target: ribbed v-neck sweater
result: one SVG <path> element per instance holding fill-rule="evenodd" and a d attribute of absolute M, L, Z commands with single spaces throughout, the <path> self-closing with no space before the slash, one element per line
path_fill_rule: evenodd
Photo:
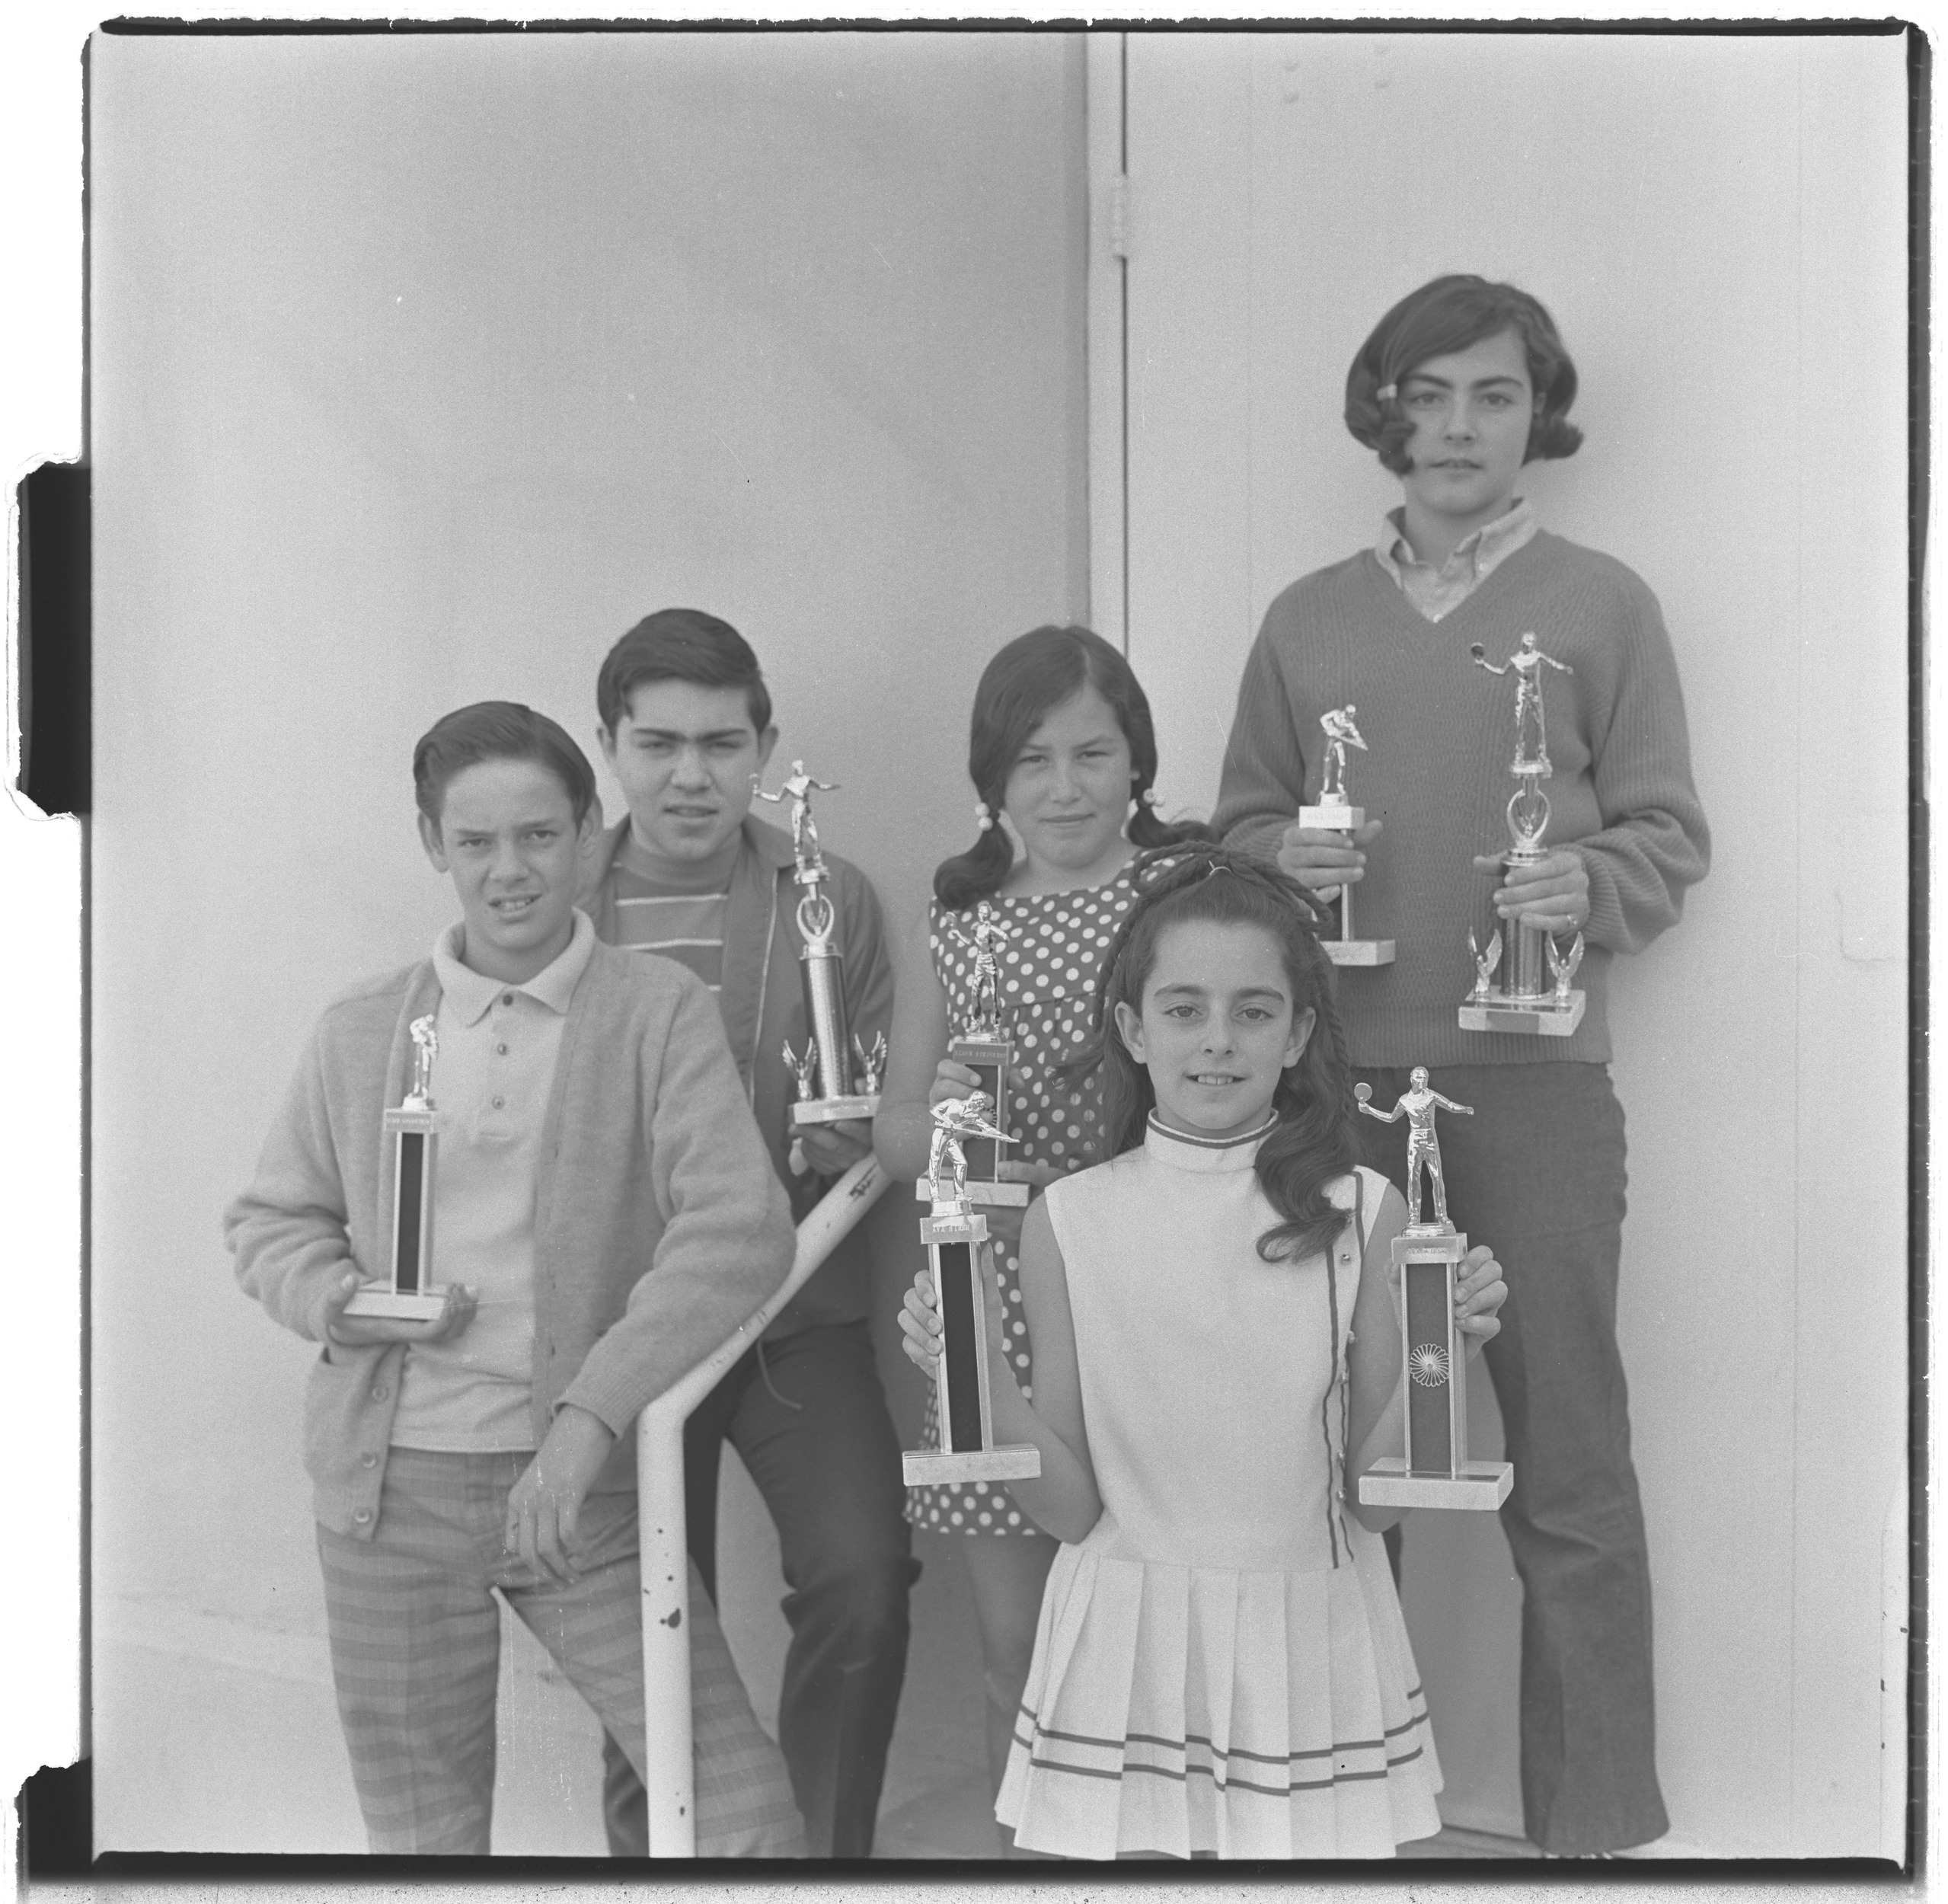
<path fill-rule="evenodd" d="M 1324 762 L 1323 714 L 1352 703 L 1368 751 L 1349 753 L 1350 798 L 1383 825 L 1355 893 L 1356 934 L 1397 941 L 1392 966 L 1341 970 L 1337 995 L 1353 1061 L 1371 1066 L 1608 1060 L 1607 979 L 1614 954 L 1638 950 L 1680 916 L 1684 890 L 1707 870 L 1709 830 L 1692 784 L 1686 722 L 1675 658 L 1655 596 L 1631 570 L 1612 558 L 1544 532 L 1493 570 L 1467 599 L 1435 623 L 1423 618 L 1368 550 L 1300 580 L 1272 603 L 1244 670 L 1213 823 L 1232 845 L 1271 855 L 1299 807 L 1317 799 Z M 1469 658 L 1474 642 L 1503 664 L 1531 631 L 1544 650 L 1576 672 L 1542 671 L 1551 813 L 1544 848 L 1573 843 L 1582 855 L 1591 882 L 1586 956 L 1575 982 L 1589 995 L 1583 1023 L 1570 1038 L 1471 1033 L 1459 1028 L 1456 1010 L 1474 981 L 1466 935 L 1471 925 L 1483 946 L 1496 924 L 1491 900 L 1499 877 L 1473 870 L 1474 855 L 1506 851 L 1515 736 L 1513 679 L 1488 676 Z"/>

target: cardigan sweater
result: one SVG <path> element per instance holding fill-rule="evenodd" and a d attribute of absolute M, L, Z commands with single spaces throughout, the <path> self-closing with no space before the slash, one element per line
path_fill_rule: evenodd
<path fill-rule="evenodd" d="M 633 1490 L 636 1414 L 736 1331 L 784 1280 L 794 1251 L 790 1216 L 744 1101 L 714 1002 L 695 976 L 670 961 L 638 958 L 598 944 L 568 1007 L 541 1139 L 534 1212 L 535 1305 L 531 1421 L 538 1446 L 559 1407 L 571 1403 L 597 1416 L 618 1437 L 592 1493 Z M 436 1008 L 439 984 L 430 959 L 353 988 L 328 1005 L 302 1056 L 250 1187 L 229 1207 L 224 1224 L 240 1285 L 299 1336 L 323 1342 L 325 1299 L 349 1267 L 369 1278 L 387 1273 L 394 1164 L 381 1119 L 408 1088 L 411 1021 Z M 356 1538 L 373 1534 L 406 1344 L 327 1347 L 311 1370 L 305 1410 L 305 1453 L 319 1522 Z M 435 1256 L 438 1279 L 465 1281 L 465 1265 Z"/>
<path fill-rule="evenodd" d="M 790 1108 L 797 1091 L 782 1056 L 786 1040 L 802 1050 L 810 1037 L 796 909 L 803 890 L 794 883 L 795 851 L 784 831 L 746 816 L 724 911 L 722 979 L 717 1000 L 734 1061 L 776 1174 L 790 1198 L 794 1219 L 802 1219 L 830 1187 L 830 1180 L 809 1174 L 795 1178 L 789 1171 Z M 870 1051 L 876 1033 L 889 1031 L 894 982 L 880 906 L 870 883 L 852 864 L 828 851 L 822 855 L 832 877 L 827 891 L 838 912 L 843 989 L 849 1028 Z M 855 1227 L 776 1317 L 764 1336 L 772 1341 L 815 1325 L 859 1321 L 868 1315 L 871 1270 L 867 1230 Z M 614 861 L 630 824 L 627 816 L 599 837 L 583 876 L 580 902 L 606 943 L 618 938 Z"/>
<path fill-rule="evenodd" d="M 1687 728 L 1675 658 L 1655 596 L 1631 570 L 1612 558 L 1541 531 L 1437 623 L 1419 614 L 1369 550 L 1301 579 L 1273 602 L 1245 667 L 1213 826 L 1231 845 L 1272 856 L 1300 806 L 1315 802 L 1324 765 L 1320 716 L 1350 702 L 1369 750 L 1348 759 L 1351 803 L 1384 823 L 1354 890 L 1357 934 L 1397 941 L 1393 965 L 1340 972 L 1336 995 L 1354 1063 L 1394 1066 L 1608 1060 L 1607 976 L 1614 955 L 1639 949 L 1680 916 L 1684 890 L 1705 874 L 1709 832 L 1691 781 Z M 1474 871 L 1472 856 L 1509 850 L 1506 807 L 1515 788 L 1514 685 L 1474 666 L 1469 645 L 1480 641 L 1490 661 L 1503 664 L 1531 630 L 1544 650 L 1576 672 L 1543 671 L 1550 813 L 1544 850 L 1574 843 L 1589 872 L 1586 953 L 1576 982 L 1588 995 L 1584 1021 L 1570 1037 L 1470 1033 L 1459 1028 L 1457 1009 L 1475 982 L 1467 931 L 1483 947 L 1499 924 L 1491 900 L 1500 876 Z"/>

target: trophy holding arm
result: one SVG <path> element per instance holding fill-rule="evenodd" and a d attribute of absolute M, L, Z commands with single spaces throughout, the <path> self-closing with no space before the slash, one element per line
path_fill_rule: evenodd
<path fill-rule="evenodd" d="M 966 1145 L 976 1139 L 996 1146 L 1014 1141 L 989 1120 L 995 1106 L 985 1092 L 934 1104 L 928 1177 L 921 1186 L 932 1206 L 920 1225 L 941 1322 L 937 1382 L 940 1446 L 903 1453 L 904 1478 L 909 1487 L 947 1482 L 1032 1478 L 1040 1474 L 1040 1452 L 1031 1444 L 993 1446 L 988 1385 L 986 1283 L 992 1274 L 991 1246 L 985 1217 L 972 1206 Z"/>
<path fill-rule="evenodd" d="M 1377 1110 L 1364 1081 L 1354 1087 L 1359 1112 L 1387 1123 L 1407 1120 L 1408 1225 L 1392 1244 L 1393 1263 L 1399 1274 L 1406 1436 L 1404 1456 L 1378 1459 L 1359 1481 L 1359 1497 L 1365 1505 L 1488 1509 L 1499 1507 L 1512 1487 L 1512 1467 L 1508 1462 L 1471 1461 L 1467 1451 L 1466 1347 L 1455 1321 L 1456 1286 L 1468 1241 L 1449 1221 L 1435 1120 L 1439 1110 L 1472 1116 L 1474 1111 L 1432 1089 L 1425 1066 L 1410 1072 L 1410 1087 L 1390 1111 Z M 1432 1216 L 1422 1216 L 1423 1181 L 1432 1193 Z"/>
<path fill-rule="evenodd" d="M 391 1228 L 391 1267 L 388 1279 L 366 1283 L 345 1304 L 345 1315 L 423 1321 L 437 1321 L 446 1309 L 446 1292 L 433 1282 L 433 1194 L 437 1136 L 431 1075 L 438 1046 L 436 1016 L 429 1014 L 413 1021 L 407 1028 L 414 1049 L 412 1079 L 401 1105 L 383 1112 L 383 1131 L 391 1149 L 394 1177 Z"/>
<path fill-rule="evenodd" d="M 1317 803 L 1301 807 L 1297 817 L 1300 826 L 1340 833 L 1349 845 L 1355 831 L 1365 823 L 1365 810 L 1351 803 L 1346 778 L 1348 747 L 1368 752 L 1367 745 L 1355 724 L 1356 705 L 1327 710 L 1320 720 L 1327 740 L 1323 778 Z M 1323 948 L 1335 966 L 1378 966 L 1394 963 L 1396 942 L 1391 939 L 1361 939 L 1356 937 L 1353 925 L 1353 884 L 1341 883 L 1337 899 L 1340 928 L 1336 938 L 1321 941 Z"/>
<path fill-rule="evenodd" d="M 1490 983 L 1500 937 L 1498 932 L 1486 956 L 1476 954 L 1477 983 L 1459 1008 L 1458 1024 L 1469 1030 L 1567 1037 L 1575 1031 L 1583 1015 L 1586 995 L 1568 986 L 1583 954 L 1580 932 L 1567 955 L 1558 955 L 1550 932 L 1524 917 L 1509 920 L 1506 957 L 1502 960 L 1499 986 Z M 1515 679 L 1515 748 L 1510 769 L 1518 784 L 1508 803 L 1506 816 L 1512 844 L 1501 860 L 1505 873 L 1537 865 L 1547 856 L 1541 843 L 1550 817 L 1549 802 L 1541 786 L 1554 772 L 1547 752 L 1543 685 L 1544 669 L 1570 676 L 1575 669 L 1541 650 L 1533 632 L 1525 633 L 1506 663 L 1490 663 L 1480 643 L 1471 645 L 1474 663 L 1489 674 Z M 1544 981 L 1545 957 L 1553 983 Z M 1468 943 L 1474 953 L 1476 942 L 1471 928 Z"/>

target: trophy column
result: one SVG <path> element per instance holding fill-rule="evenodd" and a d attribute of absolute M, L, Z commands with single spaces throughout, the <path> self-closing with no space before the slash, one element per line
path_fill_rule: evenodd
<path fill-rule="evenodd" d="M 414 1021 L 408 1028 L 415 1048 L 414 1077 L 410 1088 L 400 1106 L 383 1112 L 383 1129 L 394 1157 L 390 1278 L 363 1285 L 344 1306 L 346 1315 L 436 1321 L 445 1310 L 445 1292 L 433 1282 L 434 1176 L 437 1145 L 435 1110 L 430 1091 L 432 1063 L 437 1049 L 436 1018 L 431 1014 Z"/>
<path fill-rule="evenodd" d="M 1031 1444 L 993 1445 L 990 1408 L 985 1272 L 992 1262 L 985 1218 L 970 1206 L 967 1143 L 979 1132 L 990 1145 L 1007 1140 L 984 1120 L 985 1097 L 979 1094 L 934 1107 L 936 1132 L 930 1174 L 921 1187 L 931 1198 L 931 1212 L 919 1222 L 942 1324 L 936 1384 L 940 1446 L 902 1453 L 904 1480 L 909 1487 L 944 1483 L 1033 1478 L 1040 1474 L 1039 1451 Z M 942 1190 L 943 1166 L 951 1169 L 951 1190 Z"/>
<path fill-rule="evenodd" d="M 753 790 L 758 797 L 776 803 L 790 800 L 796 883 L 803 890 L 795 914 L 801 938 L 800 959 L 809 1035 L 806 1052 L 797 1054 L 787 1041 L 783 1056 L 797 1079 L 798 1098 L 790 1109 L 794 1127 L 873 1118 L 886 1049 L 882 1033 L 869 1054 L 849 1032 L 836 906 L 826 888 L 831 878 L 820 850 L 810 800 L 813 791 L 838 791 L 838 783 L 820 783 L 807 774 L 800 759 L 777 794 L 765 794 L 754 775 Z"/>
<path fill-rule="evenodd" d="M 1324 714 L 1320 724 L 1327 736 L 1325 776 L 1318 803 L 1300 807 L 1297 820 L 1301 827 L 1343 834 L 1349 845 L 1353 832 L 1365 823 L 1365 810 L 1350 803 L 1346 782 L 1347 746 L 1367 750 L 1352 719 L 1356 708 L 1351 704 Z M 1357 938 L 1353 925 L 1354 886 L 1348 882 L 1339 888 L 1340 931 L 1336 938 L 1321 941 L 1323 948 L 1335 966 L 1378 966 L 1393 963 L 1395 956 L 1394 940 Z"/>
<path fill-rule="evenodd" d="M 1585 1014 L 1586 995 L 1570 985 L 1583 955 L 1583 939 L 1579 933 L 1567 954 L 1559 954 L 1553 937 L 1542 928 L 1519 918 L 1509 923 L 1505 953 L 1502 932 L 1495 931 L 1485 952 L 1479 948 L 1471 927 L 1467 941 L 1477 973 L 1474 988 L 1458 1008 L 1459 1026 L 1472 1031 L 1563 1037 L 1573 1033 Z M 1546 749 L 1541 670 L 1545 666 L 1566 674 L 1574 670 L 1540 650 L 1530 632 L 1506 665 L 1490 664 L 1480 643 L 1470 648 L 1474 663 L 1492 675 L 1512 675 L 1516 682 L 1516 749 L 1511 769 L 1517 784 L 1506 812 L 1512 845 L 1502 861 L 1505 872 L 1537 864 L 1547 856 L 1541 842 L 1549 821 L 1550 804 L 1541 784 L 1554 773 Z"/>
<path fill-rule="evenodd" d="M 1448 1222 L 1434 1120 L 1438 1109 L 1474 1114 L 1429 1088 L 1424 1067 L 1411 1072 L 1410 1087 L 1388 1113 L 1372 1108 L 1368 1085 L 1355 1087 L 1359 1109 L 1381 1121 L 1408 1120 L 1409 1225 L 1392 1244 L 1392 1260 L 1400 1275 L 1405 1437 L 1403 1456 L 1378 1459 L 1359 1479 L 1359 1500 L 1368 1506 L 1493 1509 L 1506 1498 L 1513 1480 L 1510 1463 L 1470 1461 L 1467 1449 L 1466 1344 L 1456 1325 L 1454 1306 L 1459 1267 L 1467 1254 L 1467 1238 Z M 1420 1219 L 1423 1175 L 1432 1184 L 1435 1216 L 1428 1222 Z"/>
<path fill-rule="evenodd" d="M 1012 1141 L 1005 1128 L 1012 1056 L 1012 1040 L 1000 1023 L 998 951 L 1010 935 L 985 900 L 978 905 L 972 934 L 960 941 L 975 952 L 973 1019 L 949 1040 L 947 1056 L 974 1071 L 980 1081 L 976 1088 L 987 1101 L 993 1134 L 962 1136 L 966 1164 L 963 1196 L 974 1205 L 1024 1209 L 1032 1195 L 1029 1185 L 1001 1180 L 1001 1144 Z M 916 1183 L 916 1196 L 925 1200 L 931 1191 L 927 1180 Z"/>

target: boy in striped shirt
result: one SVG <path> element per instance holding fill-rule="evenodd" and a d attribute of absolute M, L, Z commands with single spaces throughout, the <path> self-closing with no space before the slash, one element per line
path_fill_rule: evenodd
<path fill-rule="evenodd" d="M 813 1855 L 869 1856 L 886 1752 L 904 1674 L 912 1561 L 899 1451 L 867 1330 L 870 1267 L 864 1235 L 854 1230 L 691 1417 L 685 1434 L 689 1551 L 714 1594 L 718 1450 L 730 1439 L 764 1497 L 780 1536 L 790 1632 L 780 1708 L 780 1738 Z M 782 1053 L 807 1043 L 791 840 L 749 811 L 778 736 L 756 656 L 730 625 L 696 610 L 675 609 L 650 615 L 615 644 L 598 678 L 599 743 L 628 800 L 628 814 L 596 842 L 581 898 L 602 941 L 683 963 L 712 989 L 773 1167 L 801 1219 L 833 1179 L 870 1151 L 870 1127 L 862 1122 L 804 1129 L 794 1161 L 787 1113 L 797 1089 Z M 838 912 L 848 1021 L 867 1046 L 889 1024 L 893 986 L 877 898 L 858 869 L 827 852 L 830 895 Z M 644 1796 L 613 1740 L 605 1742 L 606 1806 L 612 1851 L 640 1855 L 646 1834 Z"/>

